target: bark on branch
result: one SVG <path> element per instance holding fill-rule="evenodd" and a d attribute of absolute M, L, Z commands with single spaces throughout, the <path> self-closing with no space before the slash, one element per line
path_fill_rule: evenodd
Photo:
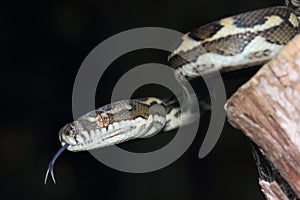
<path fill-rule="evenodd" d="M 287 181 L 297 196 L 300 197 L 300 35 L 293 40 L 273 59 L 268 63 L 264 65 L 254 77 L 240 88 L 227 102 L 225 106 L 229 122 L 235 127 L 240 129 L 254 142 L 260 147 L 263 153 L 279 172 L 283 178 Z M 263 191 L 268 199 L 285 199 L 277 183 L 266 183 L 261 180 L 260 182 Z"/>

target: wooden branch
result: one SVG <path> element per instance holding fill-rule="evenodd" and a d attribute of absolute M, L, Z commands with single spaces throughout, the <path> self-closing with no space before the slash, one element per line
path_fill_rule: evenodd
<path fill-rule="evenodd" d="M 263 192 L 268 200 L 289 200 L 286 196 L 284 192 L 281 189 L 276 181 L 271 182 L 263 181 L 265 180 L 260 180 L 259 183 L 261 187 Z"/>
<path fill-rule="evenodd" d="M 300 197 L 300 35 L 283 48 L 277 56 L 268 63 L 264 65 L 254 77 L 240 88 L 227 102 L 225 106 L 229 122 L 235 127 L 240 129 L 254 142 L 260 147 L 263 153 L 279 172 L 282 177 L 287 181 L 297 196 Z M 281 194 L 277 187 L 273 183 L 268 186 L 264 181 L 261 185 L 265 194 L 268 199 L 284 199 L 284 197 L 280 198 L 270 198 L 270 195 Z"/>

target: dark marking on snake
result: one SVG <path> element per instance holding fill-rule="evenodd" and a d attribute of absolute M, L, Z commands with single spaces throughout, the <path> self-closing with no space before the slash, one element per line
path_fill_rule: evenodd
<path fill-rule="evenodd" d="M 223 28 L 223 25 L 220 24 L 219 21 L 215 21 L 215 22 L 210 23 L 206 25 L 204 25 L 196 29 L 195 29 L 188 33 L 188 37 L 192 38 L 193 40 L 200 41 L 209 38 L 215 34 L 222 28 Z"/>
<path fill-rule="evenodd" d="M 274 15 L 279 16 L 284 19 L 288 19 L 291 10 L 286 8 L 287 7 L 271 7 L 271 8 L 255 10 L 256 11 L 252 11 L 245 13 L 239 14 L 232 17 L 235 20 L 234 25 L 238 26 L 236 27 L 247 28 L 247 27 L 251 28 L 256 25 L 260 25 L 264 24 L 267 20 L 267 17 L 274 16 Z"/>
<path fill-rule="evenodd" d="M 194 68 L 192 69 L 194 73 L 201 75 L 203 72 L 214 67 L 215 66 L 212 62 L 211 64 L 207 63 L 207 64 L 196 65 L 192 67 Z"/>
<path fill-rule="evenodd" d="M 269 55 L 273 52 L 271 50 L 267 49 L 265 50 L 258 51 L 248 54 L 246 57 L 249 59 L 254 59 L 266 57 L 271 56 Z"/>
<path fill-rule="evenodd" d="M 300 31 L 299 27 L 294 27 L 290 22 L 286 21 L 284 21 L 278 26 L 273 27 L 269 29 L 266 31 L 260 33 L 261 36 L 266 38 L 267 41 L 273 43 L 281 45 L 285 45 L 286 44 Z"/>
<path fill-rule="evenodd" d="M 203 44 L 186 51 L 181 51 L 177 54 L 169 58 L 169 63 L 173 68 L 177 69 L 182 66 L 189 63 L 196 62 L 199 56 L 204 54 L 207 53 L 216 53 L 225 56 L 233 56 L 241 53 L 248 44 L 257 36 L 258 32 L 244 32 L 246 33 L 242 33 L 231 35 L 224 37 L 212 41 L 201 43 Z"/>
<path fill-rule="evenodd" d="M 256 37 L 257 33 L 249 32 L 244 32 L 246 33 L 242 33 L 231 35 L 214 40 L 210 42 L 205 42 L 202 44 L 206 51 L 209 52 L 220 54 L 224 56 L 233 56 L 241 53 L 248 44 Z"/>
<path fill-rule="evenodd" d="M 198 46 L 191 49 L 187 51 L 181 51 L 173 56 L 169 58 L 169 62 L 170 66 L 171 66 L 176 69 L 182 66 L 191 62 L 195 62 L 199 56 L 204 54 L 208 52 L 200 45 L 198 45 Z"/>
<path fill-rule="evenodd" d="M 137 101 L 133 101 L 131 102 L 130 103 L 130 104 L 132 107 L 129 111 L 131 117 L 134 119 L 138 117 L 145 118 L 143 119 L 148 119 L 149 115 L 149 105 L 147 105 L 143 103 L 141 103 Z"/>
<path fill-rule="evenodd" d="M 181 115 L 181 110 L 177 111 L 179 112 L 176 112 L 174 116 L 177 118 Z"/>

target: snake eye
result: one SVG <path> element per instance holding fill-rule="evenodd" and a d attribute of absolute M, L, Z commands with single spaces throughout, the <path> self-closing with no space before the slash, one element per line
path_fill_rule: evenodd
<path fill-rule="evenodd" d="M 96 121 L 97 125 L 101 127 L 105 127 L 109 125 L 110 121 L 109 116 L 105 113 L 102 112 L 100 113 L 96 116 Z"/>

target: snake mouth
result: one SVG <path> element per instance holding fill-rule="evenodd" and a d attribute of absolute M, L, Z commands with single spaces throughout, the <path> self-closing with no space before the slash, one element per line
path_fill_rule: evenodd
<path fill-rule="evenodd" d="M 65 143 L 70 144 L 70 142 L 74 142 L 68 147 L 68 150 L 73 151 L 78 151 L 89 150 L 102 147 L 109 146 L 113 144 L 117 144 L 125 141 L 128 140 L 128 133 L 129 133 L 137 127 L 135 126 L 129 126 L 127 127 L 123 127 L 113 130 L 107 131 L 109 130 L 104 129 L 95 131 L 93 137 L 88 140 L 90 141 L 80 142 L 76 141 L 76 138 L 65 138 L 69 140 L 67 141 L 65 140 L 61 142 L 63 146 Z"/>
<path fill-rule="evenodd" d="M 61 138 L 61 142 L 62 146 L 65 144 L 71 145 L 75 145 L 79 143 L 78 142 L 75 137 L 67 136 L 63 134 L 62 134 Z"/>

